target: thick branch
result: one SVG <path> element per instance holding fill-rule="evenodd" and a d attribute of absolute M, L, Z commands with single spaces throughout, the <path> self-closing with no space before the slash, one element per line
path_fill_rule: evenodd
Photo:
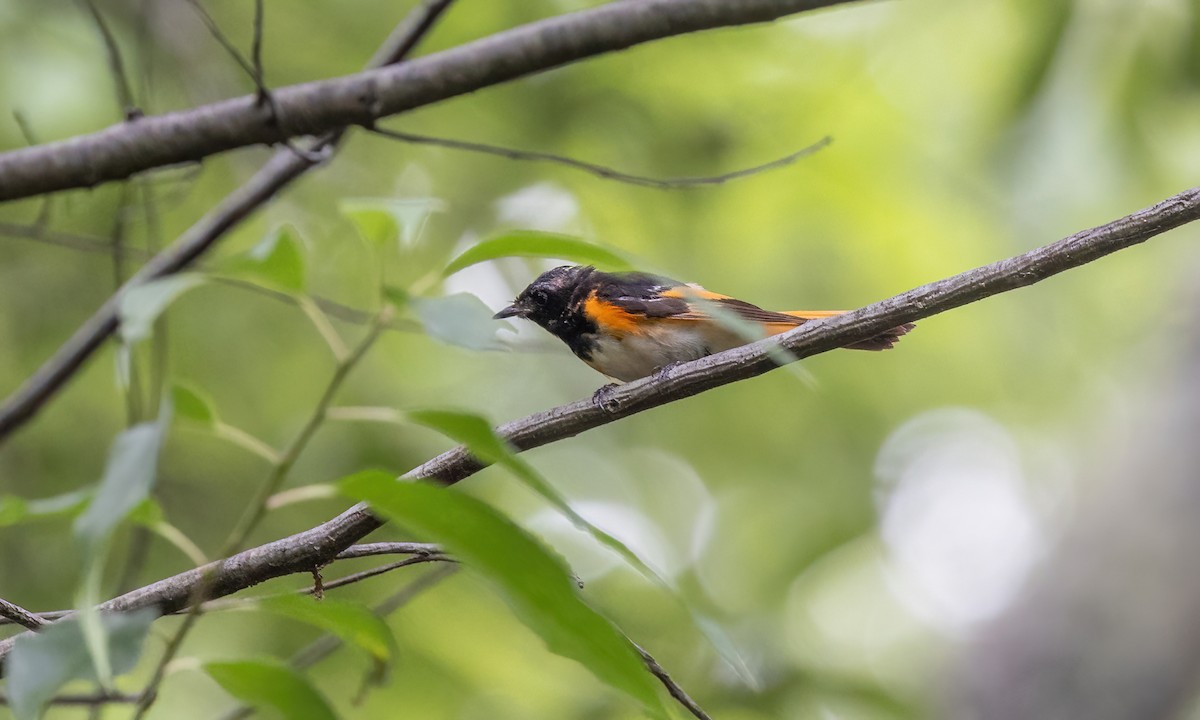
<path fill-rule="evenodd" d="M 576 61 L 666 37 L 713 28 L 770 21 L 794 13 L 851 1 L 843 0 L 620 0 L 603 6 L 537 22 L 411 62 L 333 79 L 306 83 L 272 90 L 276 123 L 252 95 L 174 113 L 144 118 L 88 135 L 0 155 L 0 201 L 28 197 L 71 188 L 88 187 L 156 168 L 197 161 L 216 153 L 258 144 L 275 144 L 297 136 L 322 134 L 347 126 L 373 124 L 376 120 Z"/>
<path fill-rule="evenodd" d="M 663 373 L 615 388 L 602 407 L 588 398 L 499 426 L 498 433 L 520 451 L 554 442 L 634 414 L 775 369 L 780 347 L 799 360 L 875 336 L 884 330 L 1035 283 L 1046 278 L 1093 261 L 1200 218 L 1200 186 L 1108 224 L 1076 234 L 1018 256 L 940 280 L 837 317 L 807 323 L 788 333 L 670 368 Z M 383 524 L 365 505 L 357 505 L 320 526 L 235 555 L 213 576 L 210 597 L 220 597 L 282 575 L 308 572 L 333 560 L 340 552 Z M 167 578 L 104 603 L 102 609 L 124 611 L 154 605 L 169 613 L 185 606 L 207 566 Z M 451 449 L 404 476 L 452 484 L 477 472 L 485 466 L 462 447 Z M 0 658 L 11 649 L 11 638 L 0 642 Z"/>

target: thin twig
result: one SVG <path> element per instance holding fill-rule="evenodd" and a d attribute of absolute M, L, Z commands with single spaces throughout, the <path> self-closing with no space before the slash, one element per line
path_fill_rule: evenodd
<path fill-rule="evenodd" d="M 253 74 L 260 93 L 264 93 L 266 88 L 265 75 L 262 59 L 264 19 L 264 0 L 255 0 L 254 32 L 252 46 L 252 52 Z"/>
<path fill-rule="evenodd" d="M 632 185 L 662 189 L 682 189 L 700 186 L 715 185 L 785 167 L 828 146 L 833 140 L 827 136 L 804 148 L 766 163 L 712 176 L 656 178 L 632 174 L 609 167 L 557 154 L 537 151 L 529 151 L 488 144 L 423 135 L 377 127 L 367 127 L 369 132 L 408 143 L 428 145 L 495 156 L 517 161 L 547 162 L 580 170 L 598 177 Z"/>
<path fill-rule="evenodd" d="M 251 79 L 255 82 L 256 90 L 261 91 L 261 75 L 256 69 L 255 65 L 250 62 L 224 33 L 211 15 L 204 7 L 199 0 L 186 0 L 194 8 L 211 35 L 225 50 Z M 255 26 L 256 38 L 256 51 L 261 51 L 257 46 L 257 42 L 261 28 L 259 24 L 258 8 L 256 6 L 256 22 Z"/>
<path fill-rule="evenodd" d="M 182 271 L 215 245 L 227 232 L 253 213 L 290 182 L 311 169 L 315 165 L 303 156 L 289 151 L 279 151 L 249 181 L 228 196 L 168 248 L 151 259 L 123 288 L 122 292 L 134 286 Z M 118 326 L 119 291 L 102 305 L 43 365 L 0 404 L 0 444 L 18 428 L 34 416 L 38 410 L 66 384 Z M 402 21 L 372 58 L 369 68 L 402 62 L 450 6 L 454 0 L 425 0 Z M 324 135 L 310 146 L 311 151 L 333 152 L 344 133 L 343 127 Z M 0 155 L 0 186 L 3 182 L 3 155 Z M 0 201 L 4 194 L 1 186 Z"/>
<path fill-rule="evenodd" d="M 96 6 L 92 0 L 81 0 L 91 16 L 101 36 L 105 49 L 111 75 L 113 79 L 115 91 L 122 116 L 126 121 L 138 119 L 143 114 L 136 104 L 131 87 L 127 76 L 121 51 L 114 35 Z"/>
<path fill-rule="evenodd" d="M 386 555 L 410 555 L 423 558 L 422 562 L 438 562 L 455 563 L 437 544 L 410 542 L 378 542 L 353 545 L 335 556 L 334 560 L 345 560 Z M 410 562 L 404 565 L 394 563 L 361 573 L 324 584 L 325 589 L 341 587 L 406 566 L 421 563 Z M 73 614 L 74 610 L 58 610 L 36 613 L 28 612 L 28 620 L 41 626 Z M 214 600 L 205 602 L 201 609 L 206 612 L 257 602 L 262 598 L 252 598 L 244 600 Z M 36 629 L 4 611 L 4 601 L 0 598 L 0 626 L 21 624 L 30 629 Z M 312 588 L 301 588 L 297 592 L 301 594 L 309 594 Z M 185 607 L 168 614 L 180 614 L 189 610 Z"/>
<path fill-rule="evenodd" d="M 4 599 L 0 599 L 0 615 L 13 623 L 21 625 L 28 629 L 35 631 L 49 623 L 37 615 L 28 611 L 21 607 Z"/>
<path fill-rule="evenodd" d="M 93 707 L 116 703 L 125 704 L 132 704 L 138 702 L 138 696 L 129 694 L 100 692 L 89 694 L 66 694 L 53 697 L 46 701 L 49 705 L 74 706 L 84 706 Z M 0 695 L 0 705 L 7 706 L 12 703 L 6 695 Z"/>
<path fill-rule="evenodd" d="M 429 543 L 405 542 L 378 542 L 374 543 L 365 543 L 353 545 L 334 556 L 338 560 L 342 560 L 391 554 L 432 555 L 444 554 L 440 545 Z"/>
<path fill-rule="evenodd" d="M 656 659 L 640 646 L 635 643 L 631 643 L 642 659 L 647 668 L 666 688 L 671 696 L 699 720 L 713 720 L 669 675 Z"/>

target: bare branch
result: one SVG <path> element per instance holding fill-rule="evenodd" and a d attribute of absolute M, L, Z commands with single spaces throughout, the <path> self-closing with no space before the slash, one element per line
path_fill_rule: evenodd
<path fill-rule="evenodd" d="M 250 180 L 227 197 L 168 248 L 154 257 L 133 276 L 120 291 L 103 304 L 44 364 L 0 405 L 0 445 L 15 430 L 32 417 L 75 373 L 118 326 L 117 307 L 120 294 L 132 286 L 179 272 L 212 247 L 221 237 L 264 204 L 287 184 L 311 168 L 314 164 L 306 154 L 286 151 L 277 152 Z M 372 65 L 401 62 L 454 0 L 426 0 L 414 10 L 389 37 L 371 61 Z M 310 149 L 332 151 L 340 140 L 343 130 L 337 130 L 318 140 Z"/>
<path fill-rule="evenodd" d="M 682 189 L 700 186 L 715 185 L 781 168 L 822 149 L 831 143 L 832 139 L 827 136 L 804 148 L 766 163 L 712 176 L 665 178 L 654 178 L 627 173 L 605 166 L 560 155 L 536 151 L 528 151 L 481 143 L 422 135 L 371 126 L 370 132 L 408 143 L 429 145 L 496 156 L 518 161 L 546 162 L 570 167 L 602 178 L 639 186 L 661 189 Z"/>
<path fill-rule="evenodd" d="M 0 615 L 14 623 L 19 624 L 31 630 L 37 630 L 47 624 L 47 621 L 17 605 L 6 600 L 0 598 Z"/>
<path fill-rule="evenodd" d="M 273 90 L 279 123 L 264 123 L 256 96 L 231 99 L 189 110 L 145 118 L 133 125 L 113 127 L 85 136 L 0 155 L 0 201 L 99 184 L 163 166 L 198 160 L 236 148 L 279 143 L 289 138 L 330 132 L 348 126 L 370 126 L 380 119 L 587 58 L 672 36 L 715 28 L 767 22 L 795 13 L 846 3 L 851 0 L 622 0 L 529 24 L 411 62 L 334 79 L 316 81 Z"/>
<path fill-rule="evenodd" d="M 664 686 L 672 697 L 690 713 L 699 720 L 713 720 L 669 675 L 656 659 L 640 646 L 633 642 L 634 649 L 638 652 L 647 668 Z"/>
<path fill-rule="evenodd" d="M 1081 266 L 1200 218 L 1200 190 L 1199 186 L 1107 224 L 1078 233 L 1026 253 L 940 280 L 836 317 L 805 323 L 790 332 L 670 368 L 660 374 L 614 388 L 602 406 L 588 398 L 498 426 L 497 433 L 520 452 L 551 443 L 641 412 L 775 369 L 779 349 L 786 350 L 799 360 L 869 338 L 898 325 L 919 320 L 1002 293 L 1025 287 L 1067 270 Z M 319 526 L 243 552 L 225 560 L 213 579 L 210 597 L 221 597 L 262 582 L 327 564 L 344 550 L 384 523 L 360 503 Z M 154 605 L 166 614 L 186 606 L 195 586 L 215 563 L 170 577 L 103 603 L 100 609 L 121 612 Z M 450 485 L 479 471 L 485 465 L 460 446 L 442 454 L 404 475 Z M 11 638 L 0 641 L 0 659 L 10 651 Z"/>

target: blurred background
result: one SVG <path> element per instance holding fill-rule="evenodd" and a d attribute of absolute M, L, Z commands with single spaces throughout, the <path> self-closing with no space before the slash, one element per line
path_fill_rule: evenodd
<path fill-rule="evenodd" d="M 854 308 L 1125 215 L 1195 184 L 1200 149 L 1200 3 L 1193 0 L 920 0 L 853 4 L 773 24 L 670 38 L 389 119 L 395 129 L 563 154 L 654 177 L 715 174 L 768 161 L 831 135 L 832 145 L 792 166 L 717 187 L 664 191 L 610 182 L 558 166 L 517 162 L 353 133 L 331 165 L 307 175 L 220 244 L 216 257 L 243 252 L 286 223 L 303 239 L 311 293 L 364 311 L 374 308 L 377 259 L 339 207 L 350 199 L 436 199 L 441 203 L 414 244 L 388 250 L 389 282 L 409 287 L 479 240 L 513 228 L 571 233 L 629 254 L 642 266 L 771 308 Z M 718 389 L 531 452 L 526 457 L 589 519 L 620 538 L 676 584 L 682 603 L 594 544 L 501 469 L 488 469 L 459 486 L 503 510 L 559 550 L 586 584 L 585 597 L 652 653 L 709 712 L 722 720 L 928 717 L 938 707 L 956 651 L 1008 605 L 1092 488 L 1096 470 L 1126 450 L 1146 404 L 1169 389 L 1193 303 L 1200 229 L 1189 227 L 1038 285 L 927 319 L 891 353 L 829 352 L 788 370 Z M 124 197 L 116 185 L 0 206 L 0 393 L 13 390 L 107 297 L 143 254 L 172 240 L 269 157 L 259 147 L 155 174 Z M 364 718 L 635 718 L 641 711 L 573 663 L 549 654 L 483 580 L 461 571 L 389 618 L 402 652 L 388 680 L 352 705 L 366 662 L 348 650 L 317 666 L 311 677 L 345 715 Z M 168 311 L 163 374 L 208 394 L 224 420 L 280 448 L 296 433 L 334 369 L 328 349 L 296 306 L 241 288 L 211 283 L 184 296 Z M 537 329 L 514 323 L 497 352 L 456 348 L 415 329 L 388 332 L 347 382 L 338 405 L 465 409 L 499 423 L 586 396 L 606 381 Z M 121 119 L 101 40 L 84 8 L 68 0 L 4 0 L 0 11 L 0 149 L 95 131 Z M 28 426 L 0 448 L 0 495 L 33 501 L 94 485 L 129 412 L 110 345 Z M 154 114 L 252 92 L 253 86 L 185 0 L 99 2 L 123 51 L 141 107 Z M 357 71 L 408 9 L 406 2 L 266 3 L 266 82 L 278 86 Z M 170 431 L 155 493 L 170 523 L 213 553 L 265 474 L 262 460 L 210 434 L 180 424 Z M 68 517 L 0 526 L 0 596 L 37 611 L 70 607 L 79 576 Z M 334 422 L 324 425 L 289 478 L 289 487 L 330 481 L 369 466 L 402 474 L 451 444 L 423 428 Z M 182 654 L 203 659 L 289 654 L 319 634 L 295 622 L 246 611 L 206 615 Z M 600 3 L 573 1 L 457 2 L 420 51 L 432 52 L 532 20 Z M 514 259 L 482 264 L 418 289 L 427 296 L 469 292 L 496 310 L 553 261 Z M 190 561 L 167 542 L 123 531 L 105 581 L 111 594 L 187 569 Z M 202 673 L 172 674 L 151 717 L 209 717 L 235 702 Z M 252 541 L 265 542 L 320 523 L 348 504 L 326 498 L 273 511 Z M 203 5 L 243 52 L 250 48 L 253 2 L 208 0 Z M 418 565 L 336 592 L 373 603 L 427 570 Z M 127 257 L 118 270 L 107 246 L 120 226 Z M 729 645 L 719 650 L 694 619 L 717 626 Z M 299 577 L 273 581 L 252 594 L 303 586 Z M 335 321 L 347 340 L 362 335 L 362 326 Z M 82 243 L 27 230 L 39 223 Z M 140 688 L 150 663 L 121 683 Z M 372 538 L 412 539 L 390 526 Z M 125 572 L 141 541 L 147 556 Z"/>

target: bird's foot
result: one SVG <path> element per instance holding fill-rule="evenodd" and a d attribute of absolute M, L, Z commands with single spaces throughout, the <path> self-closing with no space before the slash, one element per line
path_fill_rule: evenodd
<path fill-rule="evenodd" d="M 620 386 L 616 383 L 609 383 L 595 390 L 592 397 L 592 403 L 598 408 L 608 413 L 616 413 L 620 408 L 619 400 L 615 397 L 616 391 Z"/>
<path fill-rule="evenodd" d="M 668 374 L 675 368 L 683 364 L 683 361 L 673 361 L 657 368 L 652 373 L 651 378 L 656 381 L 660 380 Z"/>

